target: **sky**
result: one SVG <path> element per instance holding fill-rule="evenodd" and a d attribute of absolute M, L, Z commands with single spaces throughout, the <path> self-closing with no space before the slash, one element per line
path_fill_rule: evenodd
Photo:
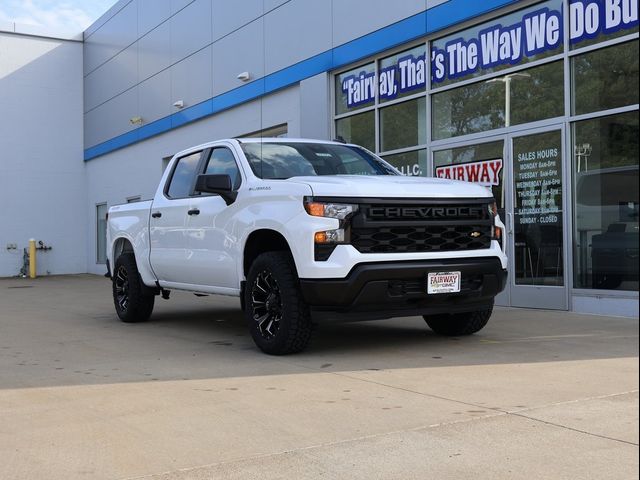
<path fill-rule="evenodd" d="M 78 33 L 83 31 L 114 4 L 117 0 L 0 0 L 0 22 L 12 22 L 29 25 L 35 25 L 56 31 L 72 33 Z"/>

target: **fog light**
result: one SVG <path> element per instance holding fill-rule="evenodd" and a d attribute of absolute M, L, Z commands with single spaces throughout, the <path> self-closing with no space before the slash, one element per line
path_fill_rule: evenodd
<path fill-rule="evenodd" d="M 344 229 L 338 229 L 334 230 L 331 230 L 314 233 L 314 240 L 316 244 L 334 244 L 344 242 L 345 238 L 345 234 Z"/>

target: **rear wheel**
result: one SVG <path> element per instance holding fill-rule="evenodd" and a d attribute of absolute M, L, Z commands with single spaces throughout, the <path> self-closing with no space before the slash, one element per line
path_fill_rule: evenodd
<path fill-rule="evenodd" d="M 299 352 L 305 349 L 310 342 L 313 331 L 313 325 L 309 309 L 302 297 L 294 264 L 290 254 L 278 251 L 264 253 L 258 256 L 250 267 L 244 292 L 245 315 L 253 340 L 260 349 L 267 354 L 280 355 Z"/>
<path fill-rule="evenodd" d="M 426 316 L 423 317 L 430 328 L 437 334 L 448 336 L 464 336 L 476 333 L 485 327 L 491 317 L 493 306 L 487 309 L 471 312 L 452 314 L 445 314 Z"/>
<path fill-rule="evenodd" d="M 112 278 L 112 289 L 115 308 L 118 316 L 123 322 L 132 323 L 146 321 L 150 316 L 154 308 L 155 295 L 144 294 L 144 287 L 137 268 L 135 257 L 132 253 L 123 253 L 116 261 L 114 271 Z"/>

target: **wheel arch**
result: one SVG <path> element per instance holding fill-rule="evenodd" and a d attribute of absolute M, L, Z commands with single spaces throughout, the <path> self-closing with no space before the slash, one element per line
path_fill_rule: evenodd
<path fill-rule="evenodd" d="M 114 265 L 118 257 L 123 253 L 131 253 L 135 255 L 135 251 L 131 242 L 128 238 L 124 237 L 120 237 L 113 241 L 112 252 L 112 261 Z"/>
<path fill-rule="evenodd" d="M 244 245 L 242 259 L 242 272 L 245 278 L 254 260 L 261 254 L 272 251 L 285 251 L 292 254 L 292 249 L 284 236 L 277 231 L 269 228 L 263 228 L 251 232 L 247 238 Z"/>

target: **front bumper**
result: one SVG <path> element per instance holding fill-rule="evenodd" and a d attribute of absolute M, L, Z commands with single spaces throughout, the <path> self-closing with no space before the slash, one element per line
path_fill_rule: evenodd
<path fill-rule="evenodd" d="M 494 297 L 503 290 L 506 284 L 507 272 L 503 269 L 500 259 L 496 257 L 480 257 L 476 258 L 430 260 L 424 261 L 388 262 L 365 263 L 356 265 L 344 279 L 300 279 L 301 289 L 306 302 L 317 312 L 338 312 L 369 319 L 402 316 L 468 312 L 487 308 L 493 304 Z M 457 293 L 430 295 L 426 293 L 428 272 L 461 271 L 461 291 Z"/>

